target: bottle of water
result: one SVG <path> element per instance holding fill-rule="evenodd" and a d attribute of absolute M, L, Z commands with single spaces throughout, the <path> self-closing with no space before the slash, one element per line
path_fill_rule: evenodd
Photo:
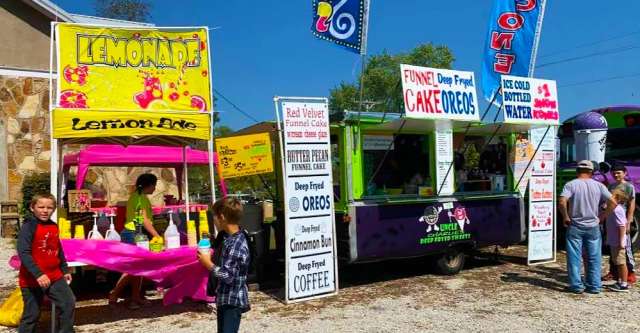
<path fill-rule="evenodd" d="M 204 233 L 198 244 L 198 251 L 201 253 L 210 253 L 211 247 L 211 245 L 208 233 Z"/>
<path fill-rule="evenodd" d="M 149 239 L 148 239 L 147 235 L 142 232 L 142 215 L 140 212 L 135 218 L 134 220 L 136 225 L 136 233 L 134 237 L 135 244 L 139 247 L 144 249 L 149 250 Z"/>

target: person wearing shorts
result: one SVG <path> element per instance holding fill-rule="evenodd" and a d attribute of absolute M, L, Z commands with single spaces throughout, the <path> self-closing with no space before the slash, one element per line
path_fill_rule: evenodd
<path fill-rule="evenodd" d="M 613 191 L 612 196 L 618 204 L 615 208 L 612 214 L 607 217 L 606 226 L 607 240 L 607 244 L 610 248 L 610 257 L 616 268 L 616 274 L 618 278 L 618 282 L 608 287 L 613 291 L 624 292 L 629 290 L 628 283 L 628 271 L 626 261 L 626 256 L 627 236 L 626 231 L 627 219 L 625 210 L 622 206 L 629 200 L 627 195 L 622 189 L 617 189 Z"/>

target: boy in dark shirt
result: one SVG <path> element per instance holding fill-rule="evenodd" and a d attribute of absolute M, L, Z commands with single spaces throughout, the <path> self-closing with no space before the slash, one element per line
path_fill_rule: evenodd
<path fill-rule="evenodd" d="M 21 262 L 19 281 L 24 303 L 24 309 L 18 331 L 20 333 L 35 333 L 40 314 L 40 310 L 45 294 L 60 310 L 60 332 L 67 333 L 73 332 L 75 302 L 75 298 L 69 286 L 71 279 L 59 237 L 58 225 L 50 219 L 56 208 L 56 201 L 54 196 L 50 194 L 38 194 L 31 199 L 30 208 L 34 217 L 26 221 L 21 228 L 18 239 L 18 252 Z"/>
<path fill-rule="evenodd" d="M 228 235 L 224 239 L 221 254 L 221 264 L 218 266 L 213 263 L 210 253 L 197 252 L 200 263 L 211 272 L 211 278 L 217 278 L 216 296 L 218 333 L 229 333 L 238 332 L 241 318 L 241 314 L 249 310 L 247 279 L 250 261 L 250 252 L 247 238 L 239 225 L 243 213 L 242 204 L 238 199 L 227 197 L 216 202 L 213 207 L 214 223 Z"/>

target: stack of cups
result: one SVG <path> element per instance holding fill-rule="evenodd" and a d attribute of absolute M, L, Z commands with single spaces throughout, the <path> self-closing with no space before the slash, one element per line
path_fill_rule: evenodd
<path fill-rule="evenodd" d="M 61 216 L 58 220 L 59 238 L 62 239 L 70 239 L 71 237 L 71 222 L 68 220 L 62 217 Z"/>
<path fill-rule="evenodd" d="M 204 234 L 210 234 L 209 229 L 208 219 L 207 212 L 206 210 L 200 210 L 199 213 L 199 233 L 200 239 L 202 239 Z"/>
<path fill-rule="evenodd" d="M 194 220 L 188 220 L 187 225 L 187 240 L 188 246 L 193 247 L 197 246 L 197 242 L 198 242 L 197 238 L 197 234 Z"/>
<path fill-rule="evenodd" d="M 74 239 L 80 239 L 84 240 L 85 239 L 84 226 L 81 224 L 79 224 L 75 226 Z"/>

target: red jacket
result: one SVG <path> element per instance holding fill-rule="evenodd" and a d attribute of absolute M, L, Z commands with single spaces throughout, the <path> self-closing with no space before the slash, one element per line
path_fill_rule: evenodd
<path fill-rule="evenodd" d="M 62 278 L 67 271 L 67 264 L 59 237 L 59 232 L 57 224 L 50 220 L 46 222 L 42 222 L 35 219 L 31 219 L 22 225 L 18 239 L 18 252 L 21 262 L 21 266 L 19 274 L 19 284 L 21 288 L 30 287 L 40 287 L 36 279 L 45 273 L 52 282 L 56 281 Z"/>

